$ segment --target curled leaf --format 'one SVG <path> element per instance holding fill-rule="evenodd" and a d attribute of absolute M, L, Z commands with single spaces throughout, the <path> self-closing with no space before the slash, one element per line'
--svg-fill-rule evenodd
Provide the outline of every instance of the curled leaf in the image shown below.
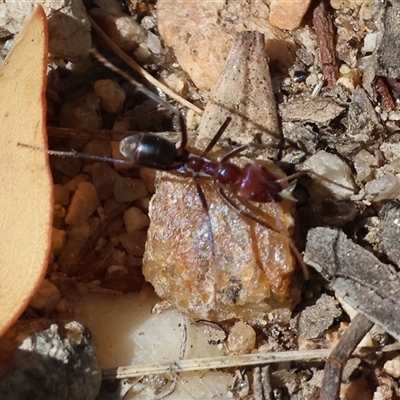
<path fill-rule="evenodd" d="M 51 177 L 48 162 L 48 156 L 44 153 L 19 147 L 18 142 L 43 147 L 47 146 L 45 119 L 46 111 L 45 93 L 48 45 L 48 32 L 46 15 L 40 5 L 18 36 L 0 71 L 1 94 L 0 99 L 0 146 L 1 150 L 0 165 L 0 179 L 1 183 L 0 200 L 0 336 L 23 312 L 42 280 L 45 273 L 51 244 L 53 198 Z"/>

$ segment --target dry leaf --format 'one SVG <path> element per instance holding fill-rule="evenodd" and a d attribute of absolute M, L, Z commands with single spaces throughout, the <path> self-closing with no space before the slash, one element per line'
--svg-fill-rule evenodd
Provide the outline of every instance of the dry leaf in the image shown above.
<path fill-rule="evenodd" d="M 13 47 L 0 71 L 0 85 L 2 93 L 0 99 L 0 146 L 1 150 L 0 167 L 1 180 L 0 203 L 0 241 L 1 245 L 0 266 L 0 336 L 18 318 L 41 283 L 46 270 L 50 247 L 53 201 L 51 177 L 48 162 L 48 156 L 43 153 L 17 146 L 18 142 L 43 147 L 47 146 L 45 123 L 45 96 L 48 44 L 47 20 L 43 8 L 39 6 L 18 36 Z"/>

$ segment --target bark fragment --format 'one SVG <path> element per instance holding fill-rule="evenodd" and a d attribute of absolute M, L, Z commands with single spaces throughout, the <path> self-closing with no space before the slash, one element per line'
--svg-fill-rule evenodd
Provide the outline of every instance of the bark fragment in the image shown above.
<path fill-rule="evenodd" d="M 327 88 L 333 88 L 336 84 L 338 77 L 338 69 L 335 52 L 333 24 L 329 13 L 326 9 L 324 1 L 322 0 L 314 10 L 313 15 L 313 23 L 320 52 L 323 74 L 327 83 Z"/>
<path fill-rule="evenodd" d="M 349 304 L 365 315 L 374 322 L 384 327 L 386 331 L 396 338 L 400 340 L 400 328 L 398 323 L 400 316 L 400 310 L 398 306 L 398 299 L 400 295 L 400 276 L 393 266 L 381 262 L 371 253 L 353 242 L 342 232 L 327 228 L 318 227 L 310 231 L 308 235 L 304 261 L 315 268 L 319 272 L 330 282 L 333 289 Z"/>

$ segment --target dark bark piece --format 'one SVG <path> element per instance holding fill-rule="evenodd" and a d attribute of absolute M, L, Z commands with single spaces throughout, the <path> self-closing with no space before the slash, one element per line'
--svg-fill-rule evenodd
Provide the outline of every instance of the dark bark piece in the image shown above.
<path fill-rule="evenodd" d="M 395 79 L 391 78 L 387 78 L 387 83 L 389 87 L 390 87 L 393 92 L 399 96 L 400 94 L 400 82 L 399 82 Z"/>
<path fill-rule="evenodd" d="M 393 266 L 382 263 L 372 254 L 347 238 L 344 233 L 332 229 L 319 227 L 310 231 L 308 235 L 304 261 L 312 266 L 331 282 L 332 286 L 346 302 L 361 312 L 374 322 L 385 328 L 388 333 L 400 341 L 400 306 L 398 302 L 400 295 L 400 276 Z"/>
<path fill-rule="evenodd" d="M 381 97 L 381 104 L 383 109 L 386 110 L 393 110 L 397 107 L 396 106 L 393 99 L 383 78 L 379 77 L 377 77 L 376 82 L 377 91 Z"/>
<path fill-rule="evenodd" d="M 399 21 L 400 5 L 397 1 L 387 1 L 385 9 L 381 18 L 383 22 L 383 28 L 382 26 L 383 35 L 375 54 L 376 58 L 376 75 L 383 76 L 396 79 L 400 78 L 400 47 L 398 46 L 400 39 L 400 26 L 398 22 Z"/>
<path fill-rule="evenodd" d="M 340 386 L 344 365 L 358 344 L 367 332 L 372 328 L 373 324 L 365 315 L 358 313 L 344 333 L 339 343 L 333 350 L 326 363 L 324 371 L 324 377 L 320 394 L 320 399 L 329 399 L 334 400 L 339 399 Z"/>
<path fill-rule="evenodd" d="M 384 206 L 379 213 L 379 217 L 381 220 L 381 230 L 379 234 L 378 233 L 380 249 L 385 253 L 389 260 L 398 266 L 400 266 L 400 248 L 399 244 L 400 232 L 400 201 L 392 201 Z"/>
<path fill-rule="evenodd" d="M 324 1 L 322 0 L 313 11 L 313 23 L 317 39 L 318 46 L 320 50 L 320 55 L 322 66 L 322 71 L 327 83 L 327 88 L 333 88 L 336 84 L 338 77 L 338 68 L 336 60 L 334 40 L 334 33 L 332 21 L 329 13 L 326 9 Z"/>

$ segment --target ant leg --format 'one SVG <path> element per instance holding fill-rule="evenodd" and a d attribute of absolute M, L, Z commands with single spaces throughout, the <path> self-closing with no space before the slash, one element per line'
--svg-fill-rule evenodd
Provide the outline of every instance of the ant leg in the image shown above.
<path fill-rule="evenodd" d="M 238 215 L 243 216 L 252 220 L 260 225 L 272 230 L 285 238 L 288 242 L 291 250 L 301 266 L 303 271 L 304 279 L 307 280 L 309 279 L 309 273 L 308 268 L 303 259 L 300 252 L 295 244 L 292 239 L 283 234 L 275 229 L 271 224 L 258 218 L 251 213 L 245 210 L 240 207 L 230 198 L 227 195 L 222 187 L 218 187 L 218 191 L 221 197 L 228 206 L 235 211 Z"/>
<path fill-rule="evenodd" d="M 198 194 L 203 207 L 206 213 L 207 218 L 207 222 L 209 237 L 211 252 L 214 257 L 215 253 L 215 244 L 212 230 L 211 217 L 210 217 L 208 204 L 203 190 L 200 185 L 197 176 L 195 176 L 194 179 L 196 184 L 197 192 Z"/>
<path fill-rule="evenodd" d="M 312 175 L 324 181 L 332 184 L 342 188 L 349 191 L 354 192 L 354 188 L 349 187 L 341 184 L 323 176 L 313 171 L 307 170 L 302 170 L 304 171 L 299 171 L 288 176 L 275 180 L 279 183 L 284 183 L 298 178 L 305 175 Z M 254 144 L 245 144 L 227 153 L 220 161 L 220 163 L 226 162 L 228 160 L 238 155 L 249 148 L 261 148 L 265 147 L 264 145 Z"/>
<path fill-rule="evenodd" d="M 319 179 L 337 186 L 352 192 L 354 192 L 354 188 L 348 187 L 332 180 L 323 176 L 312 171 L 307 170 L 303 170 L 295 173 L 283 178 L 277 180 L 278 183 L 283 183 L 297 178 L 305 175 L 314 176 Z"/>
<path fill-rule="evenodd" d="M 279 183 L 283 183 L 296 179 L 300 177 L 308 174 L 310 172 L 306 171 L 300 171 L 293 174 L 292 174 L 280 179 L 277 179 L 278 184 Z"/>
<path fill-rule="evenodd" d="M 137 90 L 143 93 L 151 99 L 159 103 L 165 108 L 173 113 L 178 119 L 181 132 L 181 141 L 180 146 L 178 150 L 181 152 L 186 148 L 187 142 L 187 134 L 186 125 L 184 121 L 183 115 L 179 108 L 173 106 L 169 103 L 163 99 L 158 96 L 150 90 L 143 85 L 139 83 L 132 77 L 127 73 L 116 66 L 99 53 L 96 48 L 91 48 L 90 52 L 95 57 L 108 68 L 117 73 L 127 80 Z"/>
<path fill-rule="evenodd" d="M 220 127 L 215 135 L 211 140 L 204 151 L 201 155 L 201 157 L 206 157 L 206 156 L 215 145 L 222 135 L 231 121 L 232 119 L 231 117 L 227 117 L 223 124 Z"/>
<path fill-rule="evenodd" d="M 238 156 L 237 155 L 250 148 L 253 148 L 262 149 L 270 146 L 265 145 L 252 143 L 247 143 L 249 144 L 242 145 L 234 149 L 229 152 L 224 156 L 222 158 L 220 161 L 220 163 L 222 163 L 230 159 L 231 158 Z"/>
<path fill-rule="evenodd" d="M 240 146 L 232 150 L 225 155 L 224 155 L 220 161 L 220 163 L 221 163 L 225 162 L 231 158 L 236 157 L 236 156 L 250 147 L 252 146 L 248 144 L 246 144 L 241 146 Z"/>

